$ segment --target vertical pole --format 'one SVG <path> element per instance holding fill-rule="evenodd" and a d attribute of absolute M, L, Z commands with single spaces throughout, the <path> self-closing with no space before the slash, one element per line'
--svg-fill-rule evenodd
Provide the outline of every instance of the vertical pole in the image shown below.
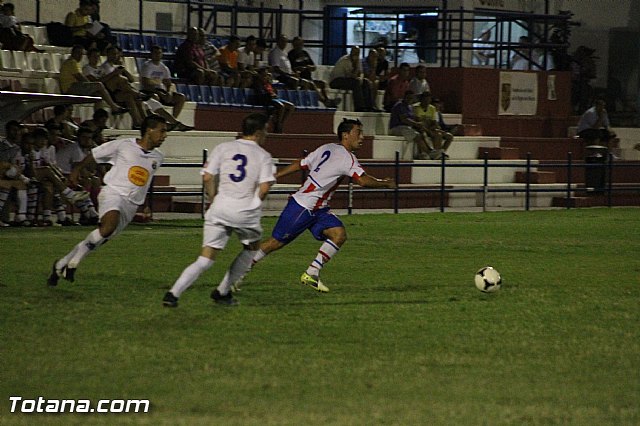
<path fill-rule="evenodd" d="M 526 175 L 525 198 L 525 210 L 528 211 L 530 210 L 530 196 L 531 174 L 531 152 L 527 152 L 526 159 Z"/>
<path fill-rule="evenodd" d="M 350 176 L 348 184 L 348 206 L 347 204 L 348 211 L 348 215 L 352 215 L 353 205 L 353 180 Z"/>
<path fill-rule="evenodd" d="M 607 205 L 610 209 L 612 206 L 612 191 L 613 169 L 613 155 L 609 151 L 608 156 L 608 172 L 607 195 Z"/>
<path fill-rule="evenodd" d="M 566 208 L 569 209 L 571 208 L 571 192 L 572 182 L 572 151 L 568 152 L 567 165 L 567 185 L 566 204 Z"/>
<path fill-rule="evenodd" d="M 155 177 L 152 177 L 151 182 L 148 193 L 148 208 L 149 208 L 151 212 L 153 212 L 154 196 L 154 181 Z"/>
<path fill-rule="evenodd" d="M 445 210 L 445 158 L 444 154 L 441 158 L 441 175 L 440 196 L 440 212 L 444 212 Z"/>
<path fill-rule="evenodd" d="M 394 174 L 396 185 L 394 189 L 393 200 L 393 206 L 394 214 L 398 214 L 399 204 L 399 191 L 400 169 L 400 151 L 395 151 L 395 157 Z"/>
<path fill-rule="evenodd" d="M 40 0 L 37 0 L 36 3 L 36 21 L 39 25 L 41 23 L 40 20 L 40 10 L 41 4 Z"/>
<path fill-rule="evenodd" d="M 143 33 L 144 22 L 143 9 L 143 0 L 139 0 L 139 10 L 138 14 L 139 26 L 139 34 L 142 35 Z"/>
<path fill-rule="evenodd" d="M 483 186 L 482 207 L 484 213 L 486 208 L 488 193 L 488 153 L 486 150 L 483 154 Z"/>

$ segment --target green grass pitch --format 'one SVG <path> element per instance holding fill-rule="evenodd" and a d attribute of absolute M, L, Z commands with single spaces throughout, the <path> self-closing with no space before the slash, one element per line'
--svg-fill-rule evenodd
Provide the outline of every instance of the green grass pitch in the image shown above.
<path fill-rule="evenodd" d="M 321 295 L 297 283 L 300 276 L 320 247 L 307 233 L 286 248 L 266 258 L 246 279 L 235 309 L 214 305 L 208 296 L 241 246 L 234 240 L 212 268 L 182 297 L 178 309 L 162 308 L 161 298 L 185 267 L 197 257 L 201 240 L 200 221 L 176 221 L 132 226 L 83 261 L 72 284 L 62 280 L 56 289 L 45 285 L 52 261 L 69 251 L 91 228 L 0 229 L 0 424 L 371 425 L 640 425 L 640 209 L 625 208 L 518 212 L 375 215 L 343 216 L 349 239 L 339 254 L 324 268 L 322 279 L 332 292 Z M 69 399 L 150 399 L 152 408 L 148 414 L 11 414 L 9 395 L 26 398 Z M 503 288 L 496 294 L 482 294 L 473 284 L 474 271 L 489 264 L 502 272 Z M 265 234 L 270 231 L 276 219 L 264 219 Z"/>

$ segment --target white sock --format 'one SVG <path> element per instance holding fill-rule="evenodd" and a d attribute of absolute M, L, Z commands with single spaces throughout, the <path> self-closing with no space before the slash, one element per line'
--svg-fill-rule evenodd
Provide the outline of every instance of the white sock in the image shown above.
<path fill-rule="evenodd" d="M 179 298 L 182 293 L 193 284 L 199 276 L 213 265 L 214 261 L 204 256 L 199 256 L 198 259 L 186 268 L 184 270 L 173 286 L 170 291 L 175 297 Z"/>
<path fill-rule="evenodd" d="M 25 220 L 25 216 L 27 212 L 28 202 L 27 190 L 17 190 L 16 194 L 18 202 L 18 210 L 19 216 L 22 218 L 19 220 Z"/>
<path fill-rule="evenodd" d="M 252 262 L 252 266 L 254 265 L 260 261 L 267 255 L 263 250 L 259 249 L 260 250 L 256 251 L 254 256 L 253 257 Z"/>
<path fill-rule="evenodd" d="M 68 200 L 70 200 L 71 199 L 75 192 L 71 189 L 67 187 L 60 193 Z"/>
<path fill-rule="evenodd" d="M 98 229 L 93 230 L 84 240 L 77 244 L 75 248 L 74 247 L 75 252 L 68 261 L 67 266 L 70 268 L 77 268 L 78 264 L 92 251 L 96 249 L 107 241 L 107 239 L 102 237 Z"/>
<path fill-rule="evenodd" d="M 218 292 L 223 296 L 229 293 L 231 286 L 251 269 L 254 257 L 258 251 L 246 250 L 242 250 L 235 259 L 226 273 L 223 279 L 217 288 Z"/>
<path fill-rule="evenodd" d="M 323 267 L 331 258 L 337 254 L 340 249 L 337 245 L 330 240 L 326 239 L 320 248 L 316 257 L 312 262 L 306 272 L 310 275 L 315 276 L 319 276 L 320 271 Z"/>

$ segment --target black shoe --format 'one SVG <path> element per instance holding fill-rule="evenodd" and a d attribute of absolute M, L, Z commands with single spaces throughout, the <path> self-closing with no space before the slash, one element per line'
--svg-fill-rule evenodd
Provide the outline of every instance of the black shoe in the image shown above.
<path fill-rule="evenodd" d="M 70 282 L 74 282 L 75 278 L 74 277 L 76 269 L 77 268 L 71 268 L 65 267 L 62 272 L 62 275 L 64 279 Z"/>
<path fill-rule="evenodd" d="M 57 272 L 56 265 L 58 261 L 59 260 L 55 260 L 53 263 L 50 276 L 48 277 L 47 284 L 49 286 L 57 286 L 59 280 L 59 276 Z"/>
<path fill-rule="evenodd" d="M 73 221 L 71 218 L 67 217 L 64 220 L 56 222 L 62 226 L 78 226 L 79 224 Z"/>
<path fill-rule="evenodd" d="M 99 221 L 99 219 L 96 215 L 96 217 L 88 217 L 82 216 L 79 220 L 79 224 L 85 226 L 93 225 L 97 225 Z"/>
<path fill-rule="evenodd" d="M 211 297 L 215 302 L 216 303 L 230 306 L 235 305 L 238 303 L 234 298 L 233 300 L 232 294 L 231 292 L 226 295 L 222 296 L 216 288 L 211 294 Z"/>
<path fill-rule="evenodd" d="M 174 296 L 171 292 L 167 292 L 164 296 L 162 302 L 163 302 L 163 306 L 168 307 L 174 307 L 174 308 L 178 306 L 178 298 Z"/>

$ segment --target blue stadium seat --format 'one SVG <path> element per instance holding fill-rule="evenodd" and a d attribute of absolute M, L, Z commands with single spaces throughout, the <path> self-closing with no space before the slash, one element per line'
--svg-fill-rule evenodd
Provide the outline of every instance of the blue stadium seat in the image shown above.
<path fill-rule="evenodd" d="M 148 35 L 144 35 L 143 38 L 143 43 L 144 51 L 149 52 L 153 46 L 157 44 L 157 40 L 156 36 Z"/>
<path fill-rule="evenodd" d="M 244 88 L 244 95 L 245 103 L 248 105 L 255 106 L 255 101 L 256 103 L 254 89 L 250 88 Z"/>
<path fill-rule="evenodd" d="M 190 100 L 193 102 L 202 103 L 204 103 L 203 93 L 201 90 L 199 85 L 188 84 L 188 88 L 191 98 Z"/>
<path fill-rule="evenodd" d="M 245 93 L 245 89 L 241 88 L 233 88 L 234 99 L 236 104 L 239 106 L 244 107 L 250 107 L 252 106 L 248 99 L 247 98 Z"/>
<path fill-rule="evenodd" d="M 166 52 L 171 54 L 175 52 L 180 44 L 182 44 L 183 40 L 175 37 L 168 37 L 167 40 L 167 47 Z"/>
<path fill-rule="evenodd" d="M 277 96 L 282 99 L 285 100 L 289 101 L 288 92 L 286 89 L 276 89 Z"/>
<path fill-rule="evenodd" d="M 289 101 L 293 103 L 295 105 L 297 109 L 308 109 L 308 107 L 305 103 L 303 97 L 302 92 L 306 92 L 302 90 L 287 90 L 288 97 Z"/>
<path fill-rule="evenodd" d="M 125 51 L 130 51 L 131 49 L 131 44 L 129 36 L 129 34 L 125 33 L 116 33 L 116 36 L 119 47 L 120 47 Z"/>
<path fill-rule="evenodd" d="M 234 96 L 233 88 L 229 87 L 222 87 L 222 91 L 224 99 L 224 104 L 228 106 L 237 106 Z"/>
<path fill-rule="evenodd" d="M 131 33 L 130 38 L 131 41 L 130 48 L 132 52 L 142 52 L 144 51 L 143 40 L 141 35 L 137 34 L 132 34 Z"/>
<path fill-rule="evenodd" d="M 212 103 L 215 105 L 222 105 L 225 103 L 223 94 L 222 89 L 222 87 L 218 86 L 212 86 L 210 87 L 211 91 L 211 95 Z"/>

